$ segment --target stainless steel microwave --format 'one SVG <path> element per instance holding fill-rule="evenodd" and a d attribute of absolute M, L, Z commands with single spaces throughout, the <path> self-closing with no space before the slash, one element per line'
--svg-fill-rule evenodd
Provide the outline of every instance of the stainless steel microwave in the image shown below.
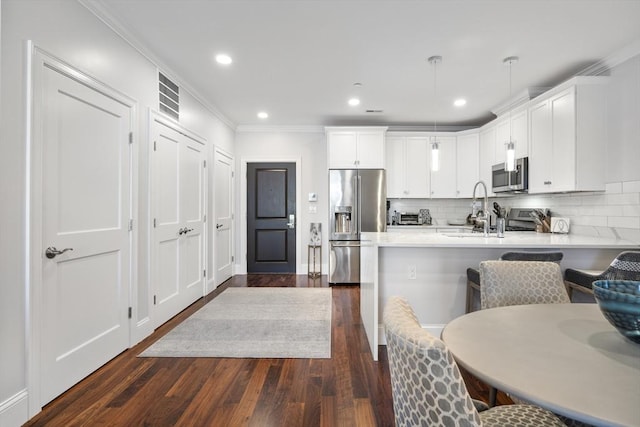
<path fill-rule="evenodd" d="M 504 163 L 497 164 L 492 167 L 492 190 L 494 193 L 507 192 L 526 192 L 528 189 L 528 157 L 524 157 L 515 160 L 515 171 L 506 171 Z"/>

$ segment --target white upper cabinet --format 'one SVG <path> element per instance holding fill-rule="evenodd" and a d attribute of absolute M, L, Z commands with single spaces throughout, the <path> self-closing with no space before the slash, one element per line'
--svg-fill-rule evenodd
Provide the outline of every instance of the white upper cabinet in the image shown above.
<path fill-rule="evenodd" d="M 456 141 L 457 161 L 456 188 L 457 186 L 456 197 L 463 198 L 472 198 L 473 187 L 479 179 L 479 131 L 471 133 L 459 134 Z"/>
<path fill-rule="evenodd" d="M 495 123 L 491 123 L 482 127 L 479 137 L 479 169 L 478 178 L 485 183 L 490 194 L 492 194 L 491 190 L 492 186 L 492 166 L 497 163 L 495 154 L 496 138 L 497 131 Z"/>
<path fill-rule="evenodd" d="M 328 155 L 328 164 L 330 169 L 381 169 L 385 168 L 385 139 L 386 127 L 325 127 L 327 137 Z"/>
<path fill-rule="evenodd" d="M 606 118 L 606 89 L 607 77 L 575 77 L 542 95 L 529 107 L 529 140 L 530 144 L 529 167 L 529 193 L 584 191 L 600 191 L 605 189 L 604 179 L 605 173 L 601 160 L 605 158 Z"/>
<path fill-rule="evenodd" d="M 387 136 L 386 141 L 387 190 L 387 198 L 429 198 L 429 188 L 429 145 L 427 137 L 413 136 Z"/>
<path fill-rule="evenodd" d="M 515 157 L 516 159 L 528 156 L 528 131 L 527 108 L 511 112 L 511 118 L 509 118 L 509 113 L 505 113 L 503 118 L 501 118 L 497 121 L 496 130 L 495 153 L 495 164 L 504 163 L 506 159 L 506 145 L 511 137 L 515 144 Z"/>
<path fill-rule="evenodd" d="M 439 143 L 439 168 L 437 171 L 431 170 L 431 198 L 455 198 L 457 194 L 456 173 L 457 175 L 457 161 L 456 136 L 438 136 L 437 139 Z"/>

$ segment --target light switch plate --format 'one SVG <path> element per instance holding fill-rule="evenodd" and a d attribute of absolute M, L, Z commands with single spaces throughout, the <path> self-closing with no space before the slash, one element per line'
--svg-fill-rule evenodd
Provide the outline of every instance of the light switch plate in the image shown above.
<path fill-rule="evenodd" d="M 308 201 L 311 202 L 317 202 L 317 194 L 313 192 L 310 192 L 308 195 Z"/>

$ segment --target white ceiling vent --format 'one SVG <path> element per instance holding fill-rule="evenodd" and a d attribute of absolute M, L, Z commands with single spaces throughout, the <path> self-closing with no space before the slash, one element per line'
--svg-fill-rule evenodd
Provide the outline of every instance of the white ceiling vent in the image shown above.
<path fill-rule="evenodd" d="M 160 111 L 179 121 L 179 86 L 173 82 L 160 72 L 159 75 L 159 107 Z"/>

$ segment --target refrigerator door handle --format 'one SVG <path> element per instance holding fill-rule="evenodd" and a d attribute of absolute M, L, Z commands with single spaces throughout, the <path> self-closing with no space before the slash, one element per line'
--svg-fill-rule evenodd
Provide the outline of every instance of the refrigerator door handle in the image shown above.
<path fill-rule="evenodd" d="M 356 176 L 356 210 L 355 215 L 357 224 L 355 229 L 358 240 L 361 234 L 362 229 L 361 220 L 361 192 L 362 188 L 361 177 L 358 173 Z"/>

